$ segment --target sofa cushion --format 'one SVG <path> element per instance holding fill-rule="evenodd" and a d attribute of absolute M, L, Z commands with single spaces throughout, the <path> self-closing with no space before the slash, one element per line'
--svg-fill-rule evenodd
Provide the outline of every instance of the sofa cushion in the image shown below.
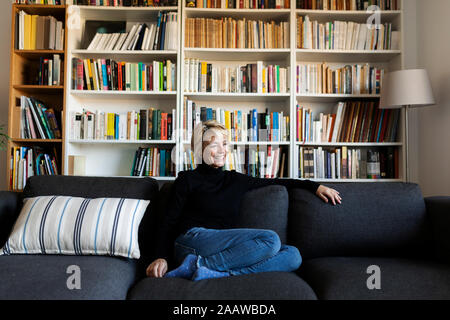
<path fill-rule="evenodd" d="M 355 299 L 362 300 L 387 300 L 398 299 L 402 300 L 443 299 L 450 299 L 450 266 L 422 260 L 401 259 L 393 258 L 354 258 L 333 257 L 329 258 L 321 258 L 305 261 L 299 270 L 299 274 L 313 289 L 320 300 L 351 300 Z M 367 271 L 369 266 L 379 266 L 380 289 L 368 289 L 367 282 L 374 284 L 373 276 L 377 275 L 371 270 Z"/>
<path fill-rule="evenodd" d="M 180 278 L 146 278 L 137 283 L 129 292 L 128 298 L 134 300 L 288 300 L 315 300 L 316 297 L 312 289 L 299 277 L 295 273 L 281 272 L 267 272 L 198 281 L 193 281 Z"/>
<path fill-rule="evenodd" d="M 288 233 L 289 243 L 297 246 L 305 260 L 312 258 L 334 256 L 427 256 L 430 252 L 430 230 L 424 200 L 419 186 L 415 184 L 395 183 L 351 183 L 347 184 L 328 184 L 326 185 L 339 191 L 342 197 L 342 204 L 334 206 L 326 203 L 310 192 L 299 189 L 292 190 L 289 195 L 290 200 Z"/>
<path fill-rule="evenodd" d="M 37 254 L 102 255 L 123 256 L 121 257 L 138 259 L 140 255 L 138 243 L 138 231 L 139 225 L 149 203 L 149 200 L 119 198 L 102 198 L 90 199 L 78 197 L 60 196 L 41 196 L 32 198 L 26 198 L 21 212 L 10 237 L 0 254 L 26 254 L 33 253 Z"/>
<path fill-rule="evenodd" d="M 151 241 L 148 240 L 150 236 L 148 230 L 151 229 L 152 216 L 155 212 L 156 200 L 158 196 L 158 184 L 156 180 L 148 177 L 142 178 L 100 177 L 70 176 L 61 176 L 34 176 L 29 178 L 23 193 L 23 198 L 28 198 L 40 196 L 57 195 L 90 198 L 125 198 L 150 200 L 150 205 L 148 206 L 140 225 L 138 239 L 140 251 L 143 258 L 150 255 L 151 245 Z"/>
<path fill-rule="evenodd" d="M 0 277 L 1 281 L 0 292 L 0 300 L 8 299 L 47 300 L 59 299 L 63 300 L 74 299 L 85 299 L 89 300 L 96 299 L 106 299 L 121 300 L 126 299 L 127 292 L 136 280 L 136 265 L 134 260 L 99 256 L 72 256 L 50 255 L 13 255 L 9 256 L 0 256 Z M 67 281 L 73 284 L 71 276 L 75 276 L 74 270 L 67 274 L 68 266 L 78 266 L 80 271 L 80 279 L 81 289 L 68 290 Z"/>
<path fill-rule="evenodd" d="M 241 228 L 269 229 L 277 232 L 282 243 L 286 243 L 288 213 L 289 199 L 287 189 L 283 186 L 275 185 L 256 189 L 245 193 L 241 203 L 239 216 L 236 227 Z"/>

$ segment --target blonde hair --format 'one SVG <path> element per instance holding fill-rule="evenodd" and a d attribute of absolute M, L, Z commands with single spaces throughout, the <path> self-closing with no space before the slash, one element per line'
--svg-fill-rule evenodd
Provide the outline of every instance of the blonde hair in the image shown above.
<path fill-rule="evenodd" d="M 203 135 L 207 130 L 212 129 L 216 129 L 224 133 L 226 139 L 224 140 L 228 141 L 228 132 L 227 128 L 216 120 L 209 120 L 205 122 L 199 122 L 195 127 L 191 139 L 191 148 L 194 154 L 195 161 L 196 165 L 202 162 L 203 144 Z"/>

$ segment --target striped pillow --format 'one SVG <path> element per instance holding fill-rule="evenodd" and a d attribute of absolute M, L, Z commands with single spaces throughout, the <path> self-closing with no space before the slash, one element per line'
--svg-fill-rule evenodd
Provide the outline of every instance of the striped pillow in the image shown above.
<path fill-rule="evenodd" d="M 150 201 L 145 200 L 118 198 L 98 198 L 94 199 L 62 196 L 41 196 L 33 198 L 25 198 L 23 207 L 10 236 L 0 253 L 5 254 L 54 254 L 77 255 L 107 255 L 138 259 L 140 255 L 138 240 L 138 227 Z"/>

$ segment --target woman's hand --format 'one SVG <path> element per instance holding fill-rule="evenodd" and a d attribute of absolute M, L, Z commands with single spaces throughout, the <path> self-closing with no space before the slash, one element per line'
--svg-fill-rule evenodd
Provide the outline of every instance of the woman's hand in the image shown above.
<path fill-rule="evenodd" d="M 168 265 L 166 260 L 164 259 L 157 259 L 150 264 L 146 270 L 146 273 L 147 277 L 151 277 L 160 278 L 164 276 L 168 269 Z"/>
<path fill-rule="evenodd" d="M 340 205 L 342 199 L 339 194 L 339 192 L 331 188 L 325 187 L 327 186 L 320 185 L 316 192 L 316 195 L 321 198 L 324 202 L 328 203 L 328 198 L 330 198 L 334 206 L 335 206 L 337 201 Z"/>

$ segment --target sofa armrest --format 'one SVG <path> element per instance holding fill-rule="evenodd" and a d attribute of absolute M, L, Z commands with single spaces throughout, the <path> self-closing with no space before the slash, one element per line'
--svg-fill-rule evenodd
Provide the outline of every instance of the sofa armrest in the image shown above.
<path fill-rule="evenodd" d="M 426 197 L 425 201 L 427 212 L 431 225 L 434 240 L 434 244 L 435 254 L 438 259 L 446 262 L 450 262 L 450 197 Z"/>
<path fill-rule="evenodd" d="M 2 247 L 8 238 L 12 228 L 19 214 L 21 206 L 22 193 L 12 192 L 0 191 L 0 248 Z"/>

